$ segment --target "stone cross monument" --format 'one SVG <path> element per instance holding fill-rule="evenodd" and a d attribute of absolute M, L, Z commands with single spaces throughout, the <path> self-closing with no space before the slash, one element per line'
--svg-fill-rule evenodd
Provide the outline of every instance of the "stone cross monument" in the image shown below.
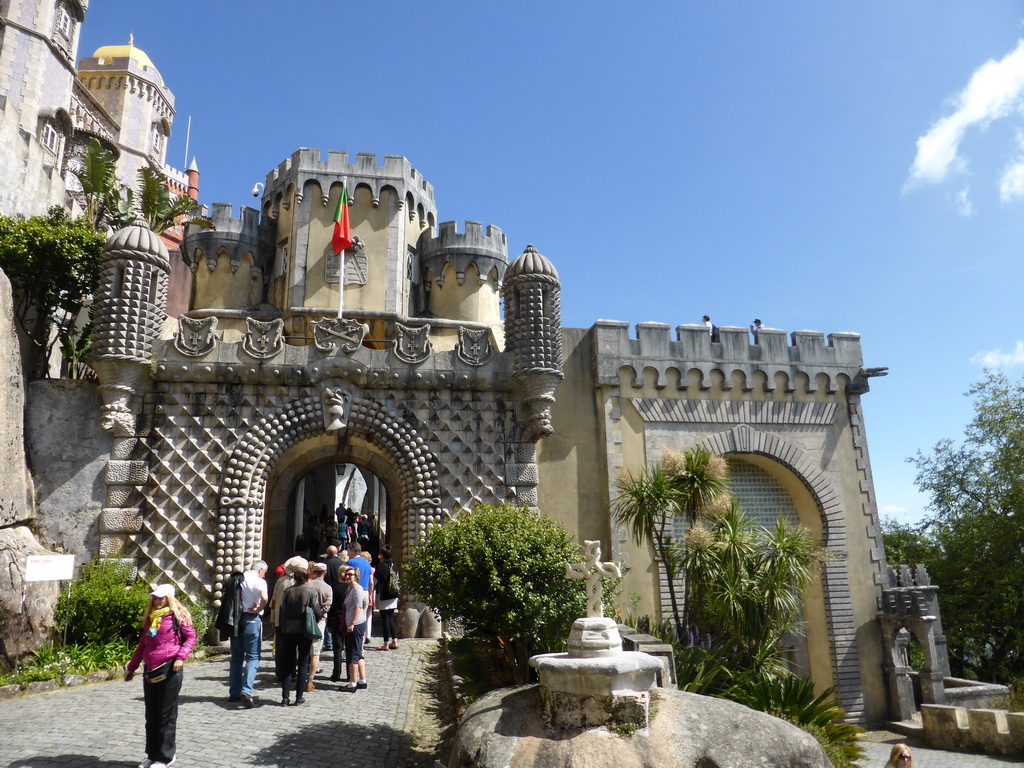
<path fill-rule="evenodd" d="M 566 653 L 545 654 L 532 657 L 529 664 L 538 671 L 544 718 L 554 728 L 579 728 L 615 723 L 632 723 L 645 728 L 649 723 L 650 690 L 656 686 L 658 673 L 664 670 L 663 661 L 644 653 L 623 651 L 621 638 L 615 621 L 602 615 L 602 579 L 621 577 L 621 570 L 615 562 L 601 562 L 600 541 L 585 541 L 586 558 L 583 563 L 566 564 L 567 579 L 585 579 L 588 598 L 587 615 L 575 620 L 569 634 Z"/>
<path fill-rule="evenodd" d="M 587 591 L 588 597 L 587 618 L 598 618 L 603 616 L 601 579 L 606 578 L 621 578 L 621 568 L 614 562 L 600 563 L 601 552 L 600 541 L 589 541 L 584 542 L 587 557 L 584 563 L 566 565 L 566 577 L 571 580 L 587 578 Z"/>

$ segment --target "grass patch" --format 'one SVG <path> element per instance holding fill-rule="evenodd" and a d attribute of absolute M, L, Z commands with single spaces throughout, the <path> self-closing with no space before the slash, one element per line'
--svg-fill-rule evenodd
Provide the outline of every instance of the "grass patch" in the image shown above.
<path fill-rule="evenodd" d="M 24 686 L 30 683 L 44 680 L 59 679 L 71 674 L 84 675 L 92 672 L 109 670 L 123 666 L 129 661 L 136 645 L 119 638 L 102 643 L 91 643 L 59 647 L 51 643 L 46 644 L 32 654 L 27 662 L 11 670 L 0 674 L 0 685 L 16 684 Z"/>
<path fill-rule="evenodd" d="M 623 738 L 628 738 L 633 736 L 640 728 L 640 726 L 632 722 L 627 722 L 623 723 L 614 723 L 607 726 L 608 730 Z"/>

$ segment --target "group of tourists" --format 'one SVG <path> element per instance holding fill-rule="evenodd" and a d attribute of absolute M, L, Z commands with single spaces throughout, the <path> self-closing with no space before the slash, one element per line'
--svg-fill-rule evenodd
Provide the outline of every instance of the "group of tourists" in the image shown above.
<path fill-rule="evenodd" d="M 340 551 L 336 543 L 328 547 L 318 562 L 296 555 L 282 564 L 272 597 L 266 579 L 268 564 L 257 560 L 247 571 L 234 573 L 224 586 L 216 625 L 222 640 L 230 639 L 228 700 L 250 709 L 255 706 L 254 688 L 259 665 L 264 610 L 269 608 L 274 629 L 275 671 L 281 686 L 281 706 L 301 706 L 305 694 L 313 690 L 323 650 L 333 650 L 332 682 L 342 683 L 337 690 L 352 692 L 368 688 L 363 651 L 364 642 L 370 637 L 371 619 L 375 604 L 381 615 L 383 644 L 377 650 L 391 650 L 399 648 L 395 616 L 398 605 L 398 573 L 393 563 L 389 545 L 382 548 L 376 565 L 355 539 Z M 146 758 L 138 768 L 166 768 L 174 763 L 178 696 L 181 689 L 183 663 L 198 640 L 189 611 L 176 599 L 173 585 L 161 584 L 152 591 L 143 618 L 139 643 L 126 669 L 125 680 L 130 682 L 141 664 L 144 668 Z"/>
<path fill-rule="evenodd" d="M 360 514 L 340 503 L 333 512 L 329 511 L 326 505 L 322 505 L 318 514 L 305 511 L 303 530 L 301 535 L 296 542 L 296 552 L 308 553 L 309 558 L 314 558 L 323 551 L 324 544 L 328 542 L 340 546 L 343 550 L 352 542 L 358 543 L 363 551 L 371 551 L 376 555 L 379 549 L 379 538 L 374 526 L 365 514 Z"/>

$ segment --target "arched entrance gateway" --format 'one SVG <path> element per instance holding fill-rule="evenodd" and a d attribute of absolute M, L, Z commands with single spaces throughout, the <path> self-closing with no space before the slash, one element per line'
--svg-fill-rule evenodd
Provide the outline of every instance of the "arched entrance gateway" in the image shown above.
<path fill-rule="evenodd" d="M 239 562 L 248 563 L 264 555 L 264 544 L 279 551 L 289 549 L 289 538 L 285 527 L 290 484 L 305 470 L 343 458 L 347 452 L 360 463 L 375 466 L 386 487 L 393 489 L 388 496 L 397 500 L 401 534 L 399 553 L 406 553 L 429 527 L 442 520 L 439 464 L 415 428 L 375 401 L 353 397 L 348 391 L 325 388 L 319 393 L 292 402 L 258 420 L 228 458 L 224 473 L 217 524 L 216 597 L 220 597 L 221 586 Z M 274 474 L 276 495 L 266 491 Z M 269 510 L 279 513 L 268 518 Z M 289 453 L 291 461 L 281 461 Z"/>

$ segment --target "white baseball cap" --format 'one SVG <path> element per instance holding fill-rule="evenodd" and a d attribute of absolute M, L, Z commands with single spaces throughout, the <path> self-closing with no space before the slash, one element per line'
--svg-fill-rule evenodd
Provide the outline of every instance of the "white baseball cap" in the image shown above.
<path fill-rule="evenodd" d="M 175 590 L 173 586 L 169 584 L 160 584 L 150 593 L 153 598 L 170 598 L 175 596 Z"/>

